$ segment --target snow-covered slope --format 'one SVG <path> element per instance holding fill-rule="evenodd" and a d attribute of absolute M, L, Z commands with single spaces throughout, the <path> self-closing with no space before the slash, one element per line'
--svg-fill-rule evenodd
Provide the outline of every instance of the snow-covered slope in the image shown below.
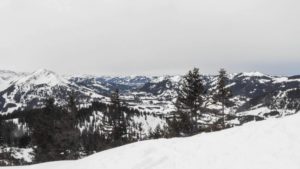
<path fill-rule="evenodd" d="M 0 91 L 1 91 L 5 89 L 10 86 L 10 84 L 14 81 L 19 79 L 20 78 L 24 77 L 27 74 L 23 73 L 18 73 L 11 71 L 4 70 L 0 70 Z"/>
<path fill-rule="evenodd" d="M 53 86 L 67 84 L 70 82 L 60 76 L 54 72 L 50 70 L 44 69 L 39 69 L 31 74 L 22 78 L 18 80 L 15 84 L 20 85 L 20 84 L 31 85 L 41 85 L 46 84 L 50 86 Z"/>
<path fill-rule="evenodd" d="M 129 107 L 145 112 L 153 114 L 162 114 L 168 116 L 170 112 L 174 112 L 178 86 L 182 76 L 130 76 L 118 77 L 96 76 L 85 75 L 61 76 L 51 70 L 41 69 L 32 73 L 25 74 L 8 71 L 0 71 L 0 114 L 7 114 L 12 112 L 21 108 L 33 108 L 43 106 L 45 99 L 49 97 L 55 97 L 57 105 L 65 105 L 71 92 L 76 92 L 80 106 L 87 106 L 93 101 L 109 102 L 110 93 L 116 89 L 120 90 L 121 100 Z M 242 73 L 229 74 L 229 83 L 227 87 L 232 91 L 231 103 L 226 106 L 225 112 L 228 114 L 234 114 L 240 116 L 246 116 L 250 114 L 264 118 L 270 116 L 279 116 L 288 114 L 292 114 L 300 110 L 300 76 L 282 77 L 272 76 L 257 72 L 246 72 Z M 217 76 L 213 75 L 203 75 L 203 82 L 207 91 L 206 100 L 204 104 L 205 108 L 204 114 L 208 113 L 210 117 L 203 117 L 202 121 L 207 121 L 204 123 L 211 123 L 223 117 L 216 113 L 223 107 L 219 103 L 215 103 L 210 97 L 213 93 L 216 87 L 217 81 Z M 216 112 L 212 118 L 212 112 Z"/>
<path fill-rule="evenodd" d="M 203 168 L 210 169 L 300 169 L 300 134 L 299 130 L 300 126 L 300 114 L 294 115 L 279 119 L 273 119 L 261 122 L 255 122 L 249 123 L 243 126 L 217 132 L 202 134 L 187 138 L 164 139 L 140 142 L 102 152 L 78 161 L 67 161 L 47 163 L 38 165 L 22 167 L 12 167 L 8 169 L 48 169 L 52 168 L 61 169 L 93 169 L 97 168 L 106 169 L 195 169 Z"/>
<path fill-rule="evenodd" d="M 16 110 L 25 108 L 29 108 L 29 109 L 43 106 L 46 98 L 52 97 L 56 99 L 56 104 L 63 105 L 67 103 L 68 98 L 70 94 L 74 92 L 79 98 L 77 99 L 86 101 L 91 100 L 95 98 L 101 99 L 104 97 L 95 93 L 90 89 L 83 86 L 79 86 L 71 82 L 54 72 L 49 70 L 44 69 L 40 69 L 32 73 L 26 74 L 10 82 L 8 86 L 4 90 L 0 91 L 0 113 L 3 114 L 11 113 Z"/>

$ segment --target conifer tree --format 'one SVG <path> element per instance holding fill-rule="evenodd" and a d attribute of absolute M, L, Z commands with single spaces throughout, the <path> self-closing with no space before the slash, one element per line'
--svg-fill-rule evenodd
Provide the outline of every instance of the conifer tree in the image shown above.
<path fill-rule="evenodd" d="M 177 110 L 174 115 L 178 118 L 180 118 L 176 121 L 180 124 L 171 124 L 174 126 L 178 126 L 176 127 L 186 134 L 191 134 L 197 132 L 198 128 L 198 126 L 197 122 L 200 111 L 200 109 L 203 103 L 203 99 L 204 89 L 202 82 L 202 79 L 200 75 L 199 70 L 198 68 L 194 68 L 194 69 L 189 71 L 183 78 L 180 84 L 177 101 L 175 105 L 177 109 Z"/>
<path fill-rule="evenodd" d="M 119 95 L 119 91 L 118 89 L 114 91 L 111 96 L 111 104 L 112 102 L 111 109 L 112 107 L 111 115 L 113 127 L 112 136 L 114 142 L 121 142 L 124 135 L 126 135 L 126 123 L 125 119 L 124 114 L 121 109 L 121 105 Z M 115 143 L 118 144 L 120 143 Z"/>
<path fill-rule="evenodd" d="M 68 112 L 72 113 L 75 117 L 77 115 L 75 114 L 79 111 L 78 110 L 76 103 L 77 102 L 76 99 L 76 95 L 74 91 L 69 95 L 68 107 L 66 108 L 68 108 Z"/>
<path fill-rule="evenodd" d="M 69 97 L 69 100 L 67 109 L 62 116 L 62 118 L 63 119 L 59 120 L 65 123 L 61 126 L 62 132 L 61 138 L 65 139 L 61 142 L 65 143 L 64 147 L 66 148 L 65 153 L 64 151 L 66 159 L 72 160 L 73 159 L 77 159 L 79 155 L 77 151 L 79 150 L 80 146 L 79 142 L 80 140 L 80 134 L 79 130 L 76 125 L 77 125 L 77 123 L 78 109 L 76 104 L 77 102 L 77 97 L 75 93 L 76 92 L 72 92 Z"/>
<path fill-rule="evenodd" d="M 36 162 L 41 162 L 52 161 L 57 160 L 57 155 L 56 150 L 53 143 L 54 143 L 55 124 L 56 124 L 55 118 L 56 114 L 54 103 L 54 99 L 52 98 L 48 98 L 45 103 L 46 107 L 45 108 L 38 111 L 37 112 L 32 118 L 33 118 L 32 123 L 30 125 L 32 132 L 32 136 L 33 144 L 37 146 L 35 150 L 35 158 Z"/>
<path fill-rule="evenodd" d="M 119 91 L 118 89 L 114 91 L 111 95 L 111 98 L 110 96 L 112 107 L 111 105 L 112 110 L 111 111 L 111 115 L 112 121 L 114 126 L 116 126 L 120 123 L 121 117 L 120 105 L 121 106 L 119 95 Z"/>
<path fill-rule="evenodd" d="M 4 142 L 4 134 L 2 130 L 3 130 L 3 122 L 4 121 L 0 120 L 0 146 L 3 146 Z"/>
<path fill-rule="evenodd" d="M 36 156 L 36 162 L 41 162 L 61 160 L 66 160 L 77 159 L 78 155 L 79 141 L 80 133 L 76 126 L 76 118 L 73 112 L 54 106 L 54 99 L 51 98 L 46 101 L 46 107 L 39 110 L 33 118 L 32 123 L 30 125 L 32 132 L 32 136 L 33 144 L 37 146 L 35 150 Z"/>
<path fill-rule="evenodd" d="M 223 127 L 225 127 L 225 104 L 228 103 L 228 100 L 231 94 L 230 89 L 226 87 L 228 83 L 228 76 L 226 70 L 222 68 L 223 69 L 220 69 L 217 82 L 217 89 L 215 94 L 214 95 L 214 100 L 218 102 L 221 102 L 222 106 L 223 123 Z"/>

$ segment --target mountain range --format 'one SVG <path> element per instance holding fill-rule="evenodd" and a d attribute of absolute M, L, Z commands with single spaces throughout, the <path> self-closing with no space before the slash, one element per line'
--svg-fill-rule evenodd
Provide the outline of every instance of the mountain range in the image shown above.
<path fill-rule="evenodd" d="M 174 105 L 181 76 L 130 76 L 116 77 L 102 76 L 80 75 L 65 76 L 46 69 L 41 69 L 31 73 L 21 73 L 10 71 L 0 71 L 0 114 L 7 114 L 19 109 L 42 107 L 45 99 L 49 97 L 55 97 L 57 105 L 63 105 L 67 103 L 67 99 L 71 92 L 75 92 L 78 99 L 78 103 L 82 106 L 88 106 L 92 101 L 109 102 L 109 97 L 112 91 L 119 89 L 121 100 L 130 107 L 152 113 L 168 113 L 174 110 Z M 257 110 L 257 114 L 269 113 L 277 110 L 280 114 L 297 112 L 300 108 L 299 97 L 300 99 L 300 76 L 272 76 L 257 72 L 245 72 L 241 73 L 229 74 L 228 88 L 232 91 L 232 105 L 228 106 L 226 110 L 227 113 L 246 113 L 250 111 Z M 215 90 L 217 82 L 217 75 L 203 75 L 203 82 L 207 91 L 207 95 L 205 105 L 209 110 L 217 110 L 221 108 L 217 103 L 213 103 L 208 95 Z"/>
<path fill-rule="evenodd" d="M 123 105 L 132 109 L 138 110 L 131 118 L 128 124 L 133 127 L 130 129 L 140 134 L 138 140 L 148 139 L 157 128 L 163 129 L 167 124 L 167 119 L 176 109 L 174 104 L 176 100 L 180 86 L 182 76 L 173 76 L 169 75 L 163 76 L 130 76 L 116 77 L 84 75 L 60 75 L 52 71 L 45 69 L 41 69 L 31 73 L 22 73 L 10 71 L 0 71 L 0 115 L 9 115 L 18 110 L 40 108 L 45 105 L 45 100 L 51 97 L 55 98 L 55 105 L 62 106 L 68 104 L 69 96 L 75 94 L 78 107 L 91 111 L 76 125 L 82 131 L 96 131 L 104 133 L 109 132 L 109 126 L 104 119 L 105 110 L 90 108 L 93 102 L 110 103 L 110 96 L 112 92 L 118 89 L 120 93 L 120 99 Z M 228 116 L 224 120 L 230 127 L 239 126 L 251 121 L 258 121 L 270 118 L 276 118 L 291 115 L 300 112 L 300 76 L 274 76 L 265 74 L 258 72 L 244 72 L 240 73 L 229 74 L 227 87 L 231 92 L 230 102 L 225 106 L 225 112 Z M 213 131 L 212 127 L 223 118 L 221 111 L 222 107 L 221 103 L 214 101 L 212 96 L 217 87 L 218 75 L 202 75 L 203 83 L 205 90 L 204 100 L 198 122 L 203 127 L 203 131 Z M 12 117 L 8 117 L 8 120 L 27 130 L 29 126 L 20 119 Z M 33 160 L 26 160 L 27 155 L 24 155 L 24 161 L 29 163 Z M 16 113 L 23 113 L 23 110 Z"/>

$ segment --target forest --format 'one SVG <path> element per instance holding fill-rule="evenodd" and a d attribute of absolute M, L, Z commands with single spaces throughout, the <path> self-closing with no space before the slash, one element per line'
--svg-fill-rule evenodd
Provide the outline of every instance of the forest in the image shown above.
<path fill-rule="evenodd" d="M 175 104 L 177 110 L 167 115 L 150 113 L 140 111 L 136 109 L 127 107 L 125 103 L 120 101 L 118 88 L 110 94 L 110 103 L 93 102 L 90 107 L 82 108 L 78 108 L 78 103 L 75 92 L 68 97 L 68 104 L 63 106 L 57 106 L 53 97 L 45 99 L 43 108 L 19 110 L 9 114 L 0 116 L 0 139 L 1 147 L 33 148 L 34 152 L 34 163 L 63 160 L 72 160 L 79 159 L 97 152 L 134 142 L 151 139 L 179 137 L 184 137 L 194 135 L 203 132 L 210 132 L 225 129 L 233 126 L 226 125 L 225 121 L 234 117 L 224 113 L 224 107 L 230 104 L 231 91 L 226 87 L 228 78 L 226 72 L 223 68 L 219 71 L 217 88 L 213 93 L 209 93 L 210 97 L 215 102 L 221 103 L 222 109 L 218 112 L 210 112 L 213 114 L 217 114 L 221 117 L 214 124 L 208 125 L 203 125 L 200 121 L 201 113 L 205 111 L 204 103 L 205 99 L 204 95 L 208 95 L 207 91 L 204 87 L 199 69 L 195 68 L 187 73 L 182 79 Z M 162 119 L 166 121 L 166 125 L 154 127 L 148 134 L 142 133 L 141 124 L 135 122 L 134 117 L 142 116 L 146 118 L 152 116 Z M 5 159 L 11 162 L 0 165 L 23 165 L 25 161 L 13 159 L 9 151 L 2 151 L 0 154 L 1 159 Z M 96 112 L 101 112 L 101 124 L 96 124 L 95 120 L 89 118 Z M 83 127 L 86 121 L 93 124 L 87 127 Z"/>

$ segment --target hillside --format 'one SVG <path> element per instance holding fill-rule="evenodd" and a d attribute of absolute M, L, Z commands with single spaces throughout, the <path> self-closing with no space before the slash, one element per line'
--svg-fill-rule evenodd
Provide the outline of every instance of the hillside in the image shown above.
<path fill-rule="evenodd" d="M 64 105 L 71 91 L 76 92 L 80 104 L 84 105 L 89 104 L 93 101 L 107 102 L 112 91 L 119 89 L 122 101 L 126 103 L 128 107 L 151 113 L 159 113 L 167 114 L 174 110 L 174 104 L 181 76 L 134 76 L 114 77 L 100 76 L 82 75 L 62 76 L 50 70 L 42 69 L 31 73 L 18 73 L 10 71 L 0 71 L 0 114 L 9 114 L 16 110 L 20 109 L 40 107 L 43 105 L 45 99 L 51 96 L 55 97 L 58 105 Z M 264 108 L 269 111 L 260 113 L 268 113 L 272 111 L 277 111 L 281 114 L 290 114 L 300 110 L 300 104 L 299 100 L 300 96 L 300 76 L 294 76 L 289 77 L 285 76 L 272 76 L 257 72 L 244 72 L 229 75 L 228 87 L 232 92 L 231 104 L 227 105 L 226 113 L 240 113 L 255 109 Z M 206 101 L 205 106 L 211 111 L 218 111 L 221 106 L 210 101 L 209 95 L 213 93 L 216 87 L 217 76 L 213 75 L 202 75 L 203 82 L 207 91 Z"/>
<path fill-rule="evenodd" d="M 146 136 L 158 126 L 163 127 L 166 123 L 166 119 L 175 108 L 174 103 L 176 99 L 178 87 L 181 80 L 181 76 L 133 76 L 113 77 L 103 76 L 81 75 L 63 76 L 46 69 L 41 69 L 31 73 L 18 73 L 10 71 L 0 71 L 0 75 L 2 87 L 7 87 L 0 89 L 0 115 L 8 115 L 16 110 L 40 108 L 45 105 L 45 100 L 50 96 L 55 98 L 56 104 L 61 106 L 67 104 L 69 96 L 75 91 L 78 108 L 89 107 L 93 101 L 97 101 L 108 104 L 111 93 L 116 89 L 120 89 L 120 98 L 124 106 L 140 111 L 139 115 L 133 116 L 133 122 L 140 126 L 143 135 Z M 227 87 L 232 91 L 232 96 L 228 105 L 226 105 L 225 113 L 229 116 L 226 123 L 232 126 L 240 125 L 256 119 L 265 119 L 271 117 L 279 117 L 296 113 L 300 110 L 300 76 L 284 77 L 272 76 L 257 72 L 246 72 L 230 74 Z M 201 117 L 199 121 L 204 127 L 208 128 L 223 117 L 219 114 L 221 107 L 220 103 L 212 101 L 211 97 L 216 88 L 217 77 L 214 75 L 202 75 L 204 85 L 207 91 Z M 97 131 L 100 126 L 104 125 L 103 118 L 103 114 L 105 110 L 94 109 L 79 125 L 81 129 L 92 128 Z"/>
<path fill-rule="evenodd" d="M 38 165 L 23 167 L 10 167 L 7 169 L 48 169 L 52 168 L 61 169 L 92 169 L 96 168 L 107 169 L 114 169 L 118 168 L 127 169 L 195 169 L 203 168 L 216 169 L 264 169 L 268 168 L 277 169 L 299 169 L 300 165 L 300 144 L 299 146 L 300 136 L 299 130 L 300 124 L 300 114 L 294 115 L 279 119 L 271 119 L 266 121 L 249 123 L 243 126 L 230 129 L 218 132 L 202 134 L 187 138 L 163 139 L 140 142 L 102 152 L 78 161 L 67 161 L 48 163 Z"/>

